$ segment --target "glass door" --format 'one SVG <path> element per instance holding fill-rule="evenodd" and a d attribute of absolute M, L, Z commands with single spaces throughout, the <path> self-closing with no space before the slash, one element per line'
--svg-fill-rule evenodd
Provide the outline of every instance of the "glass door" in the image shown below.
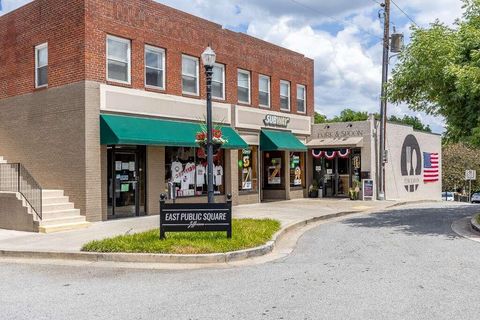
<path fill-rule="evenodd" d="M 344 197 L 348 196 L 349 192 L 350 184 L 350 173 L 349 158 L 337 158 L 337 191 L 336 196 L 343 197 Z"/>
<path fill-rule="evenodd" d="M 108 187 L 108 218 L 118 218 L 138 216 L 144 211 L 145 207 L 144 172 L 142 162 L 144 160 L 140 153 L 136 150 L 121 149 L 111 148 L 108 153 L 109 166 Z"/>
<path fill-rule="evenodd" d="M 327 197 L 334 197 L 336 194 L 337 187 L 336 180 L 336 171 L 337 166 L 336 159 L 332 159 L 332 160 L 325 159 L 325 164 L 324 185 L 324 196 Z"/>

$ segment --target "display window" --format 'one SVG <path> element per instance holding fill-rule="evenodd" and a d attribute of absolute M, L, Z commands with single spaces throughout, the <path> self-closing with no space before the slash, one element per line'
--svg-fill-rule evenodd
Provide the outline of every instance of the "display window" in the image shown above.
<path fill-rule="evenodd" d="M 290 186 L 294 187 L 305 188 L 305 153 L 301 152 L 290 152 Z"/>
<path fill-rule="evenodd" d="M 274 151 L 272 152 L 264 152 L 264 175 L 265 173 L 264 182 L 264 189 L 284 189 L 283 167 L 282 160 L 283 152 L 279 151 Z"/>
<path fill-rule="evenodd" d="M 256 192 L 258 189 L 257 164 L 258 154 L 258 146 L 253 146 L 246 149 L 240 150 L 238 151 L 239 179 L 239 192 Z"/>
<path fill-rule="evenodd" d="M 166 183 L 172 182 L 174 185 L 174 189 L 177 197 L 187 197 L 207 195 L 207 159 L 205 151 L 201 148 L 183 147 L 166 147 Z M 215 194 L 224 194 L 225 187 L 224 178 L 224 152 L 221 148 L 214 156 L 214 190 Z"/>

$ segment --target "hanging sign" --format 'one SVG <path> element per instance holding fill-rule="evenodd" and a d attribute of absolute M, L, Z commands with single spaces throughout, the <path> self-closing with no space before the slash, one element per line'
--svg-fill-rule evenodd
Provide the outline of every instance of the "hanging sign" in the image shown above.
<path fill-rule="evenodd" d="M 476 180 L 476 170 L 466 170 L 465 173 L 465 180 Z"/>
<path fill-rule="evenodd" d="M 192 232 L 223 231 L 227 232 L 227 237 L 231 239 L 232 233 L 232 206 L 231 195 L 227 195 L 227 202 L 223 203 L 200 203 L 196 204 L 190 203 L 178 204 L 169 204 L 165 203 L 166 195 L 162 193 L 160 203 L 160 239 L 165 239 L 165 232 Z"/>
<path fill-rule="evenodd" d="M 290 121 L 290 119 L 289 117 L 279 116 L 275 115 L 267 114 L 264 119 L 263 121 L 266 126 L 274 127 L 287 128 Z"/>

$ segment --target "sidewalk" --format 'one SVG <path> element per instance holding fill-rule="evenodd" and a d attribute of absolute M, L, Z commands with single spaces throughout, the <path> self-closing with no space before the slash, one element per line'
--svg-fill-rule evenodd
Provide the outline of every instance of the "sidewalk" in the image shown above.
<path fill-rule="evenodd" d="M 93 240 L 99 240 L 109 237 L 125 234 L 137 233 L 159 227 L 159 216 L 151 216 L 123 219 L 92 223 L 90 228 L 49 234 L 44 234 L 4 230 L 0 229 L 0 250 L 25 251 L 34 252 L 38 251 L 69 252 L 79 252 L 82 246 L 86 243 Z M 364 202 L 358 201 L 350 201 L 346 199 L 300 199 L 294 200 L 237 206 L 233 208 L 233 218 L 254 218 L 258 219 L 267 218 L 275 219 L 280 221 L 283 229 L 291 225 L 316 218 L 342 212 L 351 212 L 374 211 L 385 209 L 399 203 L 394 201 L 379 202 L 375 201 Z"/>

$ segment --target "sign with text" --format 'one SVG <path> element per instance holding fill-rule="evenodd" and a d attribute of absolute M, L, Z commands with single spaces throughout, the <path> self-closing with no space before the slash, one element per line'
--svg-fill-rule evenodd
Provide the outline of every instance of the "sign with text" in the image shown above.
<path fill-rule="evenodd" d="M 466 170 L 465 173 L 465 180 L 476 180 L 476 170 Z"/>
<path fill-rule="evenodd" d="M 160 239 L 165 239 L 165 232 L 180 232 L 223 231 L 227 232 L 227 237 L 231 239 L 232 229 L 232 208 L 231 195 L 226 196 L 228 199 L 226 203 L 201 203 L 195 204 L 191 203 L 179 204 L 169 204 L 165 203 L 166 196 L 162 193 L 160 203 Z"/>
<path fill-rule="evenodd" d="M 374 195 L 374 181 L 370 179 L 364 179 L 363 182 L 363 199 L 368 198 L 373 199 Z"/>
<path fill-rule="evenodd" d="M 271 114 L 267 114 L 264 119 L 263 121 L 266 126 L 274 127 L 287 128 L 290 121 L 290 119 L 289 117 L 273 115 Z"/>

